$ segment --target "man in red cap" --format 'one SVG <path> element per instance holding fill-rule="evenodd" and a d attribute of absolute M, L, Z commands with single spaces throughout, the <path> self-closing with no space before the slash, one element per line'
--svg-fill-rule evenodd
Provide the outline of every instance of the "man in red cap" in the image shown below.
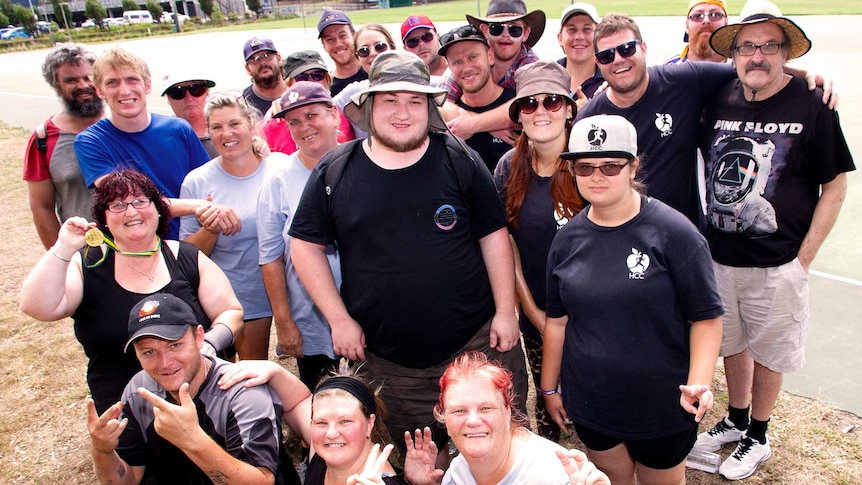
<path fill-rule="evenodd" d="M 428 65 L 433 85 L 435 76 L 442 76 L 448 67 L 448 63 L 444 56 L 439 55 L 438 51 L 441 46 L 439 35 L 433 23 L 427 15 L 411 15 L 401 24 L 401 37 L 405 50 L 414 53 Z"/>

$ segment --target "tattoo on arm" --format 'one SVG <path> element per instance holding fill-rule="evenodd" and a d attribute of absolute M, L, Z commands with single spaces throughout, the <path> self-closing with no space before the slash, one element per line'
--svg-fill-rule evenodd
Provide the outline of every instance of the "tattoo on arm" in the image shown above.
<path fill-rule="evenodd" d="M 212 481 L 215 485 L 219 485 L 228 484 L 230 477 L 219 471 L 214 470 L 207 473 L 207 475 Z"/>

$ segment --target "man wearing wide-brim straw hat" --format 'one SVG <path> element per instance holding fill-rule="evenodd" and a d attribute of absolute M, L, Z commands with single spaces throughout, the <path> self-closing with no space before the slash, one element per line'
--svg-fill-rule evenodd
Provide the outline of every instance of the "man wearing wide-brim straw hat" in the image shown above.
<path fill-rule="evenodd" d="M 772 456 L 766 430 L 785 373 L 801 370 L 805 362 L 804 349 L 808 325 L 808 268 L 834 224 L 846 194 L 846 172 L 856 169 L 836 113 L 821 103 L 822 90 L 810 92 L 804 80 L 785 74 L 786 61 L 806 54 L 812 43 L 801 29 L 769 1 L 750 1 L 743 9 L 740 22 L 717 29 L 709 39 L 714 51 L 731 58 L 738 77 L 719 91 L 703 114 L 701 144 L 705 173 L 707 233 L 717 283 L 725 308 L 721 354 L 724 358 L 729 398 L 727 417 L 698 437 L 695 448 L 715 452 L 726 444 L 736 443 L 736 450 L 720 465 L 719 472 L 728 479 L 742 479 L 754 474 L 759 464 Z"/>
<path fill-rule="evenodd" d="M 439 379 L 452 357 L 465 350 L 477 350 L 501 361 L 513 372 L 519 410 L 526 408 L 527 374 L 514 307 L 514 261 L 503 208 L 489 172 L 478 155 L 447 131 L 436 106 L 444 102 L 445 92 L 429 85 L 428 65 L 413 53 L 392 50 L 380 54 L 372 63 L 368 89 L 353 97 L 344 114 L 369 133 L 368 139 L 344 143 L 324 157 L 309 178 L 290 228 L 292 261 L 303 284 L 331 327 L 335 353 L 353 360 L 364 360 L 363 369 L 377 382 L 385 382 L 381 395 L 390 413 L 385 422 L 394 442 L 404 451 L 404 431 L 428 427 L 445 455 L 446 431 L 435 422 L 432 410 L 439 397 Z M 340 295 L 325 257 L 325 247 L 335 243 L 341 256 L 342 287 Z"/>

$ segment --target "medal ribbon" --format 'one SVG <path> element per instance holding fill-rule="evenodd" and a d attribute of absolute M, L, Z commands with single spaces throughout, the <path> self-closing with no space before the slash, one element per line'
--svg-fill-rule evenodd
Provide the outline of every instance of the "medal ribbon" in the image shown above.
<path fill-rule="evenodd" d="M 111 249 L 118 253 L 126 256 L 141 257 L 147 257 L 152 255 L 159 250 L 162 242 L 161 238 L 157 237 L 157 243 L 153 249 L 141 252 L 125 252 L 119 249 L 114 242 L 107 235 L 103 235 L 104 243 Z M 99 261 L 91 265 L 86 265 L 86 268 L 94 268 L 99 266 L 104 263 L 107 255 L 107 251 L 104 251 L 103 255 Z M 87 261 L 88 250 L 92 247 L 88 246 L 85 250 L 84 257 L 84 261 Z"/>

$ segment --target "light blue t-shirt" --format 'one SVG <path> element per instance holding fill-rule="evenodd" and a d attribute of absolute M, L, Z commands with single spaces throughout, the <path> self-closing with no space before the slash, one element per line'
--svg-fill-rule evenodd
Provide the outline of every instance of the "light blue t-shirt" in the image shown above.
<path fill-rule="evenodd" d="M 272 312 L 266 295 L 261 271 L 258 262 L 258 247 L 256 223 L 257 198 L 267 174 L 272 168 L 286 163 L 287 156 L 280 153 L 274 153 L 262 161 L 253 174 L 243 177 L 237 177 L 230 174 L 223 168 L 220 158 L 216 158 L 189 173 L 183 182 L 180 194 L 181 198 L 205 199 L 209 194 L 217 202 L 233 209 L 242 220 L 242 229 L 239 233 L 229 236 L 220 234 L 210 257 L 226 274 L 244 310 L 244 319 L 248 320 L 270 316 Z M 180 237 L 184 239 L 201 228 L 194 214 L 181 217 Z"/>
<path fill-rule="evenodd" d="M 291 315 L 301 332 L 303 341 L 302 349 L 304 356 L 325 355 L 331 359 L 335 358 L 329 324 L 321 312 L 316 306 L 300 281 L 290 257 L 290 237 L 288 231 L 306 183 L 311 171 L 300 162 L 297 152 L 289 156 L 287 163 L 280 163 L 270 171 L 261 188 L 257 211 L 257 225 L 259 248 L 259 265 L 268 264 L 284 254 L 286 282 Z M 341 275 L 339 259 L 334 246 L 326 247 L 326 254 L 337 288 L 341 286 Z"/>

